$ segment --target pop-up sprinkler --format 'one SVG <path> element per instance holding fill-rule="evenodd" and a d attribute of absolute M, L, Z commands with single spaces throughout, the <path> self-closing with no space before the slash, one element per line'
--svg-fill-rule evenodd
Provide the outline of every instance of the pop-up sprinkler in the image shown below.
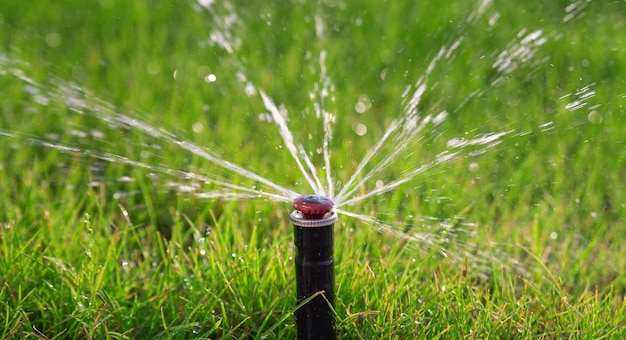
<path fill-rule="evenodd" d="M 333 310 L 335 301 L 334 286 L 333 227 L 338 215 L 333 211 L 333 203 L 329 198 L 313 195 L 297 197 L 293 203 L 294 211 L 289 215 L 294 226 L 294 241 L 296 248 L 295 264 L 296 268 L 297 300 L 299 304 L 305 300 L 310 299 L 295 311 L 298 334 L 298 339 L 336 339 L 335 318 Z"/>

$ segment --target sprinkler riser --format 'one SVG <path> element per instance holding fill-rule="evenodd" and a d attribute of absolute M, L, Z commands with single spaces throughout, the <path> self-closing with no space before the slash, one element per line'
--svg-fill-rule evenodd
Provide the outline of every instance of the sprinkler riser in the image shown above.
<path fill-rule="evenodd" d="M 295 312 L 298 340 L 321 339 L 336 339 L 336 326 L 334 312 L 335 297 L 334 288 L 334 239 L 333 234 L 334 224 L 337 219 L 337 215 L 332 209 L 334 204 L 329 199 L 319 196 L 309 195 L 296 198 L 293 203 L 294 210 L 290 216 L 294 229 L 294 243 L 296 250 L 295 258 L 297 298 L 298 305 L 303 304 Z"/>
<path fill-rule="evenodd" d="M 321 227 L 310 227 L 294 226 L 294 237 L 296 249 L 295 265 L 296 269 L 297 297 L 298 304 L 319 292 L 323 292 L 323 296 L 318 295 L 295 311 L 298 334 L 298 339 L 336 339 L 336 333 L 335 318 L 333 312 L 335 302 L 334 285 L 333 231 L 334 224 Z"/>

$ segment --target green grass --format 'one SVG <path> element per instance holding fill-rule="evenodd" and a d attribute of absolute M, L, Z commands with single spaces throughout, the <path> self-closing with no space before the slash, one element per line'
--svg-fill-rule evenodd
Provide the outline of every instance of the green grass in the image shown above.
<path fill-rule="evenodd" d="M 302 194 L 310 191 L 273 126 L 257 118 L 265 110 L 259 96 L 247 96 L 236 75 L 239 71 L 288 110 L 293 134 L 311 151 L 322 132 L 311 118 L 312 104 L 309 94 L 320 81 L 319 53 L 325 50 L 327 71 L 334 84 L 334 99 L 325 102 L 329 111 L 337 114 L 333 142 L 334 177 L 344 184 L 389 123 L 402 114 L 402 92 L 423 74 L 440 49 L 462 37 L 461 46 L 433 70 L 419 109 L 426 113 L 450 112 L 448 120 L 412 145 L 410 155 L 393 164 L 379 179 L 387 182 L 442 152 L 451 138 L 514 130 L 502 143 L 485 154 L 464 156 L 434 168 L 396 190 L 347 208 L 395 224 L 394 234 L 341 215 L 336 227 L 336 307 L 339 338 L 623 338 L 626 319 L 626 264 L 622 249 L 626 227 L 626 69 L 625 2 L 575 2 L 586 6 L 581 17 L 563 23 L 569 3 L 563 0 L 531 5 L 495 2 L 479 20 L 467 22 L 479 5 L 461 1 L 448 5 L 349 1 L 317 5 L 316 1 L 257 4 L 232 3 L 239 20 L 229 31 L 242 42 L 232 55 L 208 41 L 211 31 L 222 30 L 229 9 L 217 6 L 214 16 L 191 1 L 98 1 L 3 1 L 0 6 L 0 192 L 0 338 L 295 338 L 295 281 L 289 202 L 204 200 L 179 191 L 175 185 L 195 182 L 143 168 L 42 146 L 41 140 L 76 147 L 104 156 L 109 153 L 154 166 L 190 171 L 250 187 L 259 184 L 224 170 L 163 140 L 102 120 L 104 112 L 120 112 L 164 128 Z M 513 51 L 524 35 L 540 29 L 547 41 L 500 86 L 491 85 L 500 75 L 491 66 L 500 51 Z M 588 85 L 595 92 L 579 110 L 566 109 L 577 91 Z M 80 115 L 66 98 L 69 84 L 78 84 L 71 95 L 91 105 Z M 370 99 L 372 107 L 360 115 L 353 108 L 362 94 Z M 325 38 L 316 38 L 314 14 L 325 21 Z M 433 244 L 408 240 L 401 235 L 426 234 Z M 367 135 L 357 136 L 352 127 L 359 122 L 368 126 Z M 31 85 L 15 76 L 20 72 L 34 81 Z M 207 73 L 216 74 L 217 82 L 204 82 Z M 478 90 L 480 94 L 465 103 L 468 95 Z M 499 18 L 492 28 L 487 21 Z M 550 130 L 539 126 L 551 122 Z"/>

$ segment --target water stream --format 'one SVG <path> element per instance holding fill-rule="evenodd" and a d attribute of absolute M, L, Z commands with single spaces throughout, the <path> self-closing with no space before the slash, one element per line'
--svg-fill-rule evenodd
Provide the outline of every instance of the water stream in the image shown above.
<path fill-rule="evenodd" d="M 462 115 L 471 115 L 474 103 L 490 100 L 492 92 L 520 79 L 533 79 L 535 73 L 549 62 L 549 56 L 541 50 L 552 39 L 559 39 L 558 32 L 548 32 L 541 28 L 521 28 L 509 43 L 485 54 L 482 66 L 491 69 L 492 75 L 487 84 L 453 94 L 457 100 L 437 100 L 432 97 L 450 90 L 442 76 L 464 51 L 472 49 L 472 42 L 462 34 L 453 37 L 428 56 L 415 56 L 429 60 L 415 79 L 410 79 L 411 71 L 403 91 L 396 96 L 401 108 L 399 113 L 389 112 L 387 121 L 365 153 L 350 155 L 355 164 L 348 177 L 333 153 L 345 142 L 334 136 L 343 112 L 332 112 L 338 108 L 335 98 L 342 95 L 333 81 L 333 69 L 329 62 L 331 52 L 323 48 L 329 34 L 335 33 L 322 12 L 311 14 L 310 29 L 315 32 L 316 46 L 306 53 L 312 73 L 317 77 L 312 88 L 306 89 L 311 105 L 308 110 L 295 114 L 254 81 L 245 57 L 238 54 L 249 38 L 237 36 L 236 27 L 247 24 L 240 17 L 233 3 L 198 0 L 194 5 L 199 15 L 207 16 L 211 24 L 206 33 L 208 44 L 226 54 L 237 73 L 229 75 L 236 78 L 245 97 L 262 104 L 254 114 L 270 129 L 278 133 L 292 162 L 287 168 L 299 170 L 304 186 L 281 183 L 266 172 L 253 171 L 245 165 L 229 160 L 228 153 L 198 144 L 157 123 L 149 122 L 145 115 L 124 112 L 111 103 L 72 81 L 53 76 L 41 82 L 29 75 L 29 63 L 0 53 L 0 77 L 21 83 L 33 106 L 64 105 L 70 115 L 91 117 L 100 122 L 99 129 L 145 135 L 153 144 L 141 147 L 140 157 L 108 151 L 101 130 L 69 127 L 67 133 L 74 135 L 70 143 L 56 134 L 40 136 L 2 126 L 0 134 L 3 138 L 53 149 L 65 153 L 143 169 L 179 180 L 177 191 L 200 198 L 230 200 L 261 199 L 268 201 L 289 202 L 299 195 L 312 193 L 333 199 L 339 214 L 359 220 L 375 229 L 417 244 L 416 248 L 434 247 L 453 260 L 461 262 L 471 251 L 473 264 L 494 260 L 505 263 L 514 260 L 503 258 L 493 259 L 487 250 L 474 251 L 476 247 L 496 246 L 475 239 L 477 224 L 459 221 L 463 217 L 433 218 L 423 215 L 421 229 L 408 231 L 402 220 L 396 223 L 363 213 L 359 208 L 364 202 L 418 184 L 422 177 L 434 171 L 443 171 L 447 165 L 466 159 L 471 159 L 498 148 L 505 139 L 521 139 L 536 133 L 548 133 L 555 128 L 549 117 L 522 128 L 509 124 L 496 131 L 475 127 L 461 135 L 451 134 L 444 125 Z M 502 17 L 492 1 L 478 1 L 463 23 L 462 27 L 481 27 L 487 30 L 497 30 Z M 152 155 L 165 148 L 180 151 L 204 160 L 220 170 L 192 169 L 156 161 Z M 588 109 L 589 114 L 598 107 L 589 102 L 594 97 L 593 83 L 574 93 L 563 93 L 559 99 L 567 110 Z M 584 15 L 586 1 L 574 1 L 563 14 L 564 24 Z M 365 96 L 355 104 L 354 111 L 364 112 L 372 105 Z M 367 134 L 367 124 L 355 123 L 355 136 Z M 213 73 L 206 75 L 207 82 L 220 81 Z M 457 238 L 466 240 L 455 242 L 456 249 L 449 249 L 447 245 Z M 307 131 L 298 129 L 302 124 L 304 120 L 312 128 Z M 424 158 L 417 150 L 431 148 Z M 241 177 L 250 182 L 253 186 L 242 184 Z M 383 69 L 381 79 L 387 76 Z M 124 143 L 123 139 L 112 143 Z"/>

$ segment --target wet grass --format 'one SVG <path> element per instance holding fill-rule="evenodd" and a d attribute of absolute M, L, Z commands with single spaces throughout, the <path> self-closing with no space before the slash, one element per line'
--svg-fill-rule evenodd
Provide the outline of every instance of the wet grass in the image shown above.
<path fill-rule="evenodd" d="M 236 73 L 244 69 L 247 78 L 289 109 L 293 131 L 309 131 L 314 140 L 321 131 L 298 114 L 313 110 L 309 95 L 320 79 L 318 54 L 325 49 L 328 73 L 335 85 L 335 100 L 326 102 L 328 110 L 337 113 L 333 156 L 337 178 L 345 182 L 363 156 L 402 109 L 401 93 L 421 76 L 441 48 L 462 37 L 462 46 L 434 70 L 420 107 L 426 114 L 447 110 L 450 119 L 410 148 L 412 153 L 390 168 L 381 180 L 388 181 L 438 154 L 451 138 L 484 132 L 516 130 L 485 155 L 468 155 L 438 167 L 389 194 L 366 201 L 350 209 L 401 224 L 393 231 L 425 235 L 427 242 L 411 241 L 343 216 L 336 226 L 337 319 L 340 338 L 622 338 L 625 320 L 626 262 L 622 254 L 626 224 L 625 55 L 625 9 L 622 3 L 552 2 L 537 6 L 493 4 L 479 21 L 467 22 L 478 5 L 464 2 L 449 6 L 348 2 L 319 6 L 314 2 L 235 6 L 240 22 L 229 29 L 242 43 L 233 55 L 208 41 L 211 31 L 222 29 L 229 10 L 220 7 L 214 17 L 193 2 L 175 5 L 164 2 L 5 2 L 0 5 L 0 159 L 0 338 L 294 338 L 295 294 L 292 239 L 287 202 L 203 200 L 182 192 L 187 180 L 139 167 L 42 146 L 41 140 L 124 157 L 151 165 L 208 174 L 248 186 L 259 185 L 220 169 L 159 139 L 102 120 L 101 111 L 122 112 L 164 128 L 301 193 L 308 190 L 274 128 L 257 118 L 264 109 L 258 96 L 247 97 Z M 504 50 L 512 51 L 526 34 L 540 29 L 547 41 L 499 86 L 490 85 L 503 74 L 494 71 L 492 61 Z M 67 92 L 94 105 L 80 115 L 67 99 Z M 325 39 L 316 38 L 314 12 L 326 23 Z M 372 106 L 362 114 L 353 109 L 360 97 Z M 365 136 L 355 134 L 356 123 L 368 127 Z M 562 20 L 585 5 L 577 20 Z M 568 107 L 577 97 L 584 105 L 576 110 Z M 203 80 L 209 72 L 217 76 L 213 84 Z M 15 69 L 34 81 L 18 80 Z M 470 93 L 484 91 L 463 105 Z M 304 136 L 307 147 L 316 146 Z"/>

